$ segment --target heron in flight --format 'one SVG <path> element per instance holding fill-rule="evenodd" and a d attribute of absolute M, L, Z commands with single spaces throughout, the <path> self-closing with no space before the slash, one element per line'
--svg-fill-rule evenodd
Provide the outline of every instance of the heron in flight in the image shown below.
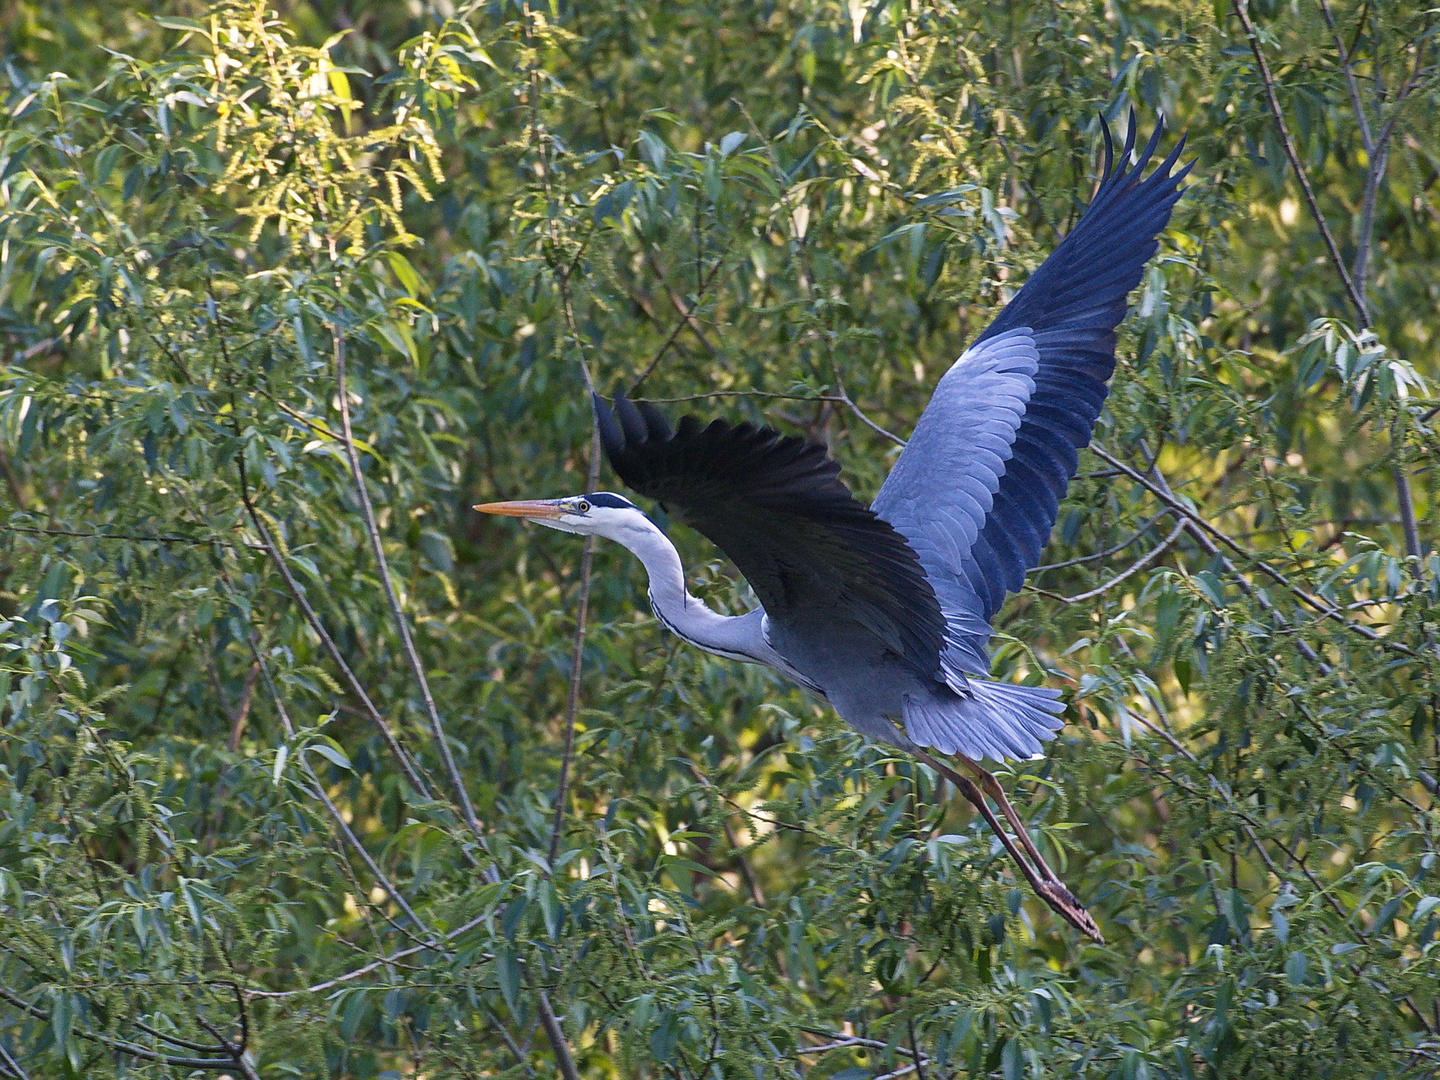
<path fill-rule="evenodd" d="M 1068 922 L 1099 942 L 1095 921 L 1044 861 L 999 784 L 979 761 L 1036 758 L 1061 725 L 1058 690 L 991 681 L 987 650 L 993 616 L 1040 557 L 1107 393 L 1115 363 L 1116 329 L 1177 199 L 1189 165 L 1173 173 L 1184 139 L 1147 178 L 1144 173 L 1163 132 L 1163 120 L 1134 164 L 1135 115 L 1118 164 L 1106 126 L 1104 177 L 1077 225 L 944 376 L 870 508 L 855 500 L 823 445 L 757 426 L 683 417 L 674 429 L 655 406 L 617 396 L 612 408 L 596 395 L 595 415 L 606 456 L 622 482 L 709 538 L 741 571 L 761 605 L 738 618 L 721 615 L 690 594 L 677 548 L 641 509 L 620 494 L 598 492 L 557 499 L 489 503 L 477 511 L 523 518 L 554 529 L 615 539 L 640 558 L 648 573 L 650 603 L 660 623 L 690 643 L 725 658 L 765 665 L 823 698 L 858 732 L 931 764 L 977 807 L 1037 894 Z M 974 781 L 937 759 L 932 751 L 957 759 Z M 985 800 L 992 799 L 1015 833 L 1009 835 Z"/>

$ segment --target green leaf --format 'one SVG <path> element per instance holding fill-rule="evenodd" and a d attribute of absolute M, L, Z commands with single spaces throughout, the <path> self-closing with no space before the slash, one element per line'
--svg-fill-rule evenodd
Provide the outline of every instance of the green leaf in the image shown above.
<path fill-rule="evenodd" d="M 1302 952 L 1295 951 L 1288 955 L 1285 965 L 1285 971 L 1286 979 L 1292 987 L 1299 987 L 1303 986 L 1308 975 L 1309 964 L 1307 956 Z"/>
<path fill-rule="evenodd" d="M 392 272 L 411 297 L 420 297 L 422 290 L 421 278 L 407 258 L 399 252 L 386 252 L 386 260 Z"/>
<path fill-rule="evenodd" d="M 495 950 L 495 968 L 498 984 L 507 1005 L 512 1012 L 518 1012 L 518 1005 L 521 980 L 520 968 L 514 952 L 509 948 L 501 946 Z"/>
<path fill-rule="evenodd" d="M 309 745 L 306 749 L 319 754 L 341 769 L 353 772 L 353 767 L 349 759 L 338 746 L 325 742 L 317 741 Z"/>

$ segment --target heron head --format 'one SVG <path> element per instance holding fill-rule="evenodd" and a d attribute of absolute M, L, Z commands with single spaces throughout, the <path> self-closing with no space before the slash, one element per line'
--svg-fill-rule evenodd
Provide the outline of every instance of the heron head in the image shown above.
<path fill-rule="evenodd" d="M 587 535 L 598 535 L 616 539 L 629 529 L 651 525 L 643 512 L 627 499 L 609 492 L 596 492 L 550 500 L 526 500 L 475 505 L 474 509 L 483 513 L 522 518 L 562 531 Z"/>

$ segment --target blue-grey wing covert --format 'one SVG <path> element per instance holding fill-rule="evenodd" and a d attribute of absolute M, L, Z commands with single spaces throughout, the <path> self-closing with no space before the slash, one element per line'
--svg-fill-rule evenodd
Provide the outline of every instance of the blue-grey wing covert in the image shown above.
<path fill-rule="evenodd" d="M 1116 165 L 1108 126 L 1104 178 L 1078 224 L 943 378 L 872 508 L 909 540 L 932 583 L 949 627 L 942 668 L 977 675 L 987 674 L 990 621 L 1009 592 L 1017 592 L 1047 543 L 1061 501 L 1104 402 L 1115 363 L 1116 328 L 1126 313 L 1126 295 L 1137 285 L 1180 193 L 1179 185 L 1190 166 L 1172 172 L 1185 140 L 1147 178 L 1143 175 L 1164 129 L 1159 125 L 1133 168 L 1128 165 L 1135 143 L 1134 113 L 1120 163 Z M 916 740 L 943 724 L 917 711 L 906 723 Z M 955 734 L 960 742 L 986 741 L 982 732 Z M 993 722 L 975 713 L 967 722 L 993 728 Z"/>

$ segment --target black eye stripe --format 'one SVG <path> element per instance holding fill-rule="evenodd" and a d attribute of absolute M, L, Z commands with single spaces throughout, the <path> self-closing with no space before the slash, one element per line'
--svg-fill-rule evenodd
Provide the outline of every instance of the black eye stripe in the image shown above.
<path fill-rule="evenodd" d="M 594 507 L 600 507 L 612 509 L 635 509 L 635 505 L 623 497 L 607 492 L 594 492 L 586 496 L 586 500 Z"/>

